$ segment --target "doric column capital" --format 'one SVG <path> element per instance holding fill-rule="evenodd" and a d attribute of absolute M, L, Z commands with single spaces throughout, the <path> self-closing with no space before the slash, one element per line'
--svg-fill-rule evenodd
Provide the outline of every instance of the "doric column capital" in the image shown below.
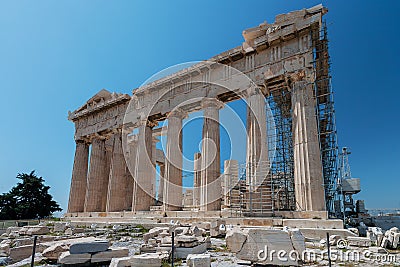
<path fill-rule="evenodd" d="M 223 108 L 224 107 L 224 103 L 215 98 L 205 98 L 201 101 L 201 105 L 203 109 L 206 108 L 213 107 L 219 109 Z"/>
<path fill-rule="evenodd" d="M 185 119 L 188 115 L 188 113 L 181 108 L 177 107 L 179 108 L 174 108 L 170 113 L 169 111 L 168 118 L 173 117 L 175 117 L 181 119 Z"/>
<path fill-rule="evenodd" d="M 246 91 L 247 97 L 250 97 L 254 95 L 263 95 L 263 88 L 259 86 L 253 86 L 249 87 Z"/>

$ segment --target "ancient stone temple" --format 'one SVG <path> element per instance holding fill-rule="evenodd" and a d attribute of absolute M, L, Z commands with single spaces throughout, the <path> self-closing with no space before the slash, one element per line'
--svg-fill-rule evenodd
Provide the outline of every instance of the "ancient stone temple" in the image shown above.
<path fill-rule="evenodd" d="M 329 59 L 322 17 L 328 11 L 320 5 L 315 7 L 276 16 L 274 23 L 265 23 L 243 31 L 244 42 L 239 46 L 224 52 L 210 59 L 144 85 L 134 90 L 131 95 L 114 93 L 102 89 L 82 106 L 69 114 L 68 119 L 75 124 L 75 140 L 76 146 L 67 216 L 135 216 L 157 214 L 170 217 L 196 212 L 205 216 L 281 216 L 297 218 L 327 217 L 331 199 L 330 186 L 333 177 L 327 164 L 330 156 L 324 152 L 332 146 L 329 135 L 332 119 L 320 109 L 330 104 Z M 243 99 L 247 106 L 247 118 L 246 122 L 247 140 L 246 162 L 243 168 L 234 157 L 221 163 L 219 113 L 226 103 Z M 193 189 L 182 191 L 182 124 L 191 112 L 203 111 L 202 143 L 200 151 L 194 155 Z M 167 140 L 165 149 L 156 148 L 161 136 Z M 168 125 L 161 126 L 166 120 Z"/>

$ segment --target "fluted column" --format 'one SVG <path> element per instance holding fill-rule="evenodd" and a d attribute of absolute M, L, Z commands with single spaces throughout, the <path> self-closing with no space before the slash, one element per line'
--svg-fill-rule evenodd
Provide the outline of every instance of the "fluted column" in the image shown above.
<path fill-rule="evenodd" d="M 316 113 L 316 102 L 313 96 L 313 86 L 304 81 L 298 81 L 294 83 L 292 91 L 292 112 L 294 161 L 294 176 L 296 204 L 297 210 L 304 211 L 325 211 L 325 197 L 323 183 L 322 165 L 318 134 L 318 129 Z"/>
<path fill-rule="evenodd" d="M 194 176 L 193 195 L 193 206 L 195 207 L 199 207 L 200 205 L 200 194 L 201 188 L 200 190 L 201 182 L 201 153 L 195 153 L 194 156 Z"/>
<path fill-rule="evenodd" d="M 272 197 L 271 182 L 268 175 L 269 169 L 267 130 L 267 123 L 265 97 L 259 87 L 250 87 L 247 92 L 247 140 L 246 175 L 246 182 L 248 185 L 248 189 L 246 197 L 247 201 L 247 207 L 250 212 L 264 213 L 272 211 Z"/>
<path fill-rule="evenodd" d="M 248 90 L 247 105 L 247 156 L 246 160 L 247 176 L 246 174 L 247 183 L 252 185 L 254 189 L 261 185 L 265 180 L 268 170 L 268 151 L 266 117 L 266 109 L 265 98 L 260 89 L 256 87 L 253 87 Z"/>
<path fill-rule="evenodd" d="M 165 179 L 164 180 L 165 172 L 165 164 L 160 164 L 159 166 L 160 170 L 159 179 L 158 196 L 158 202 L 163 203 L 164 201 L 163 199 Z"/>
<path fill-rule="evenodd" d="M 80 140 L 76 140 L 76 147 L 74 161 L 72 177 L 71 182 L 70 193 L 68 207 L 68 213 L 75 212 L 84 212 L 85 200 L 86 188 L 87 184 L 88 164 L 89 148 L 89 144 L 84 141 Z"/>
<path fill-rule="evenodd" d="M 134 209 L 136 206 L 135 201 L 136 203 L 136 193 L 137 183 L 135 175 L 136 169 L 137 150 L 138 136 L 136 135 L 131 135 L 127 137 L 128 151 L 128 153 L 127 158 L 128 156 L 127 165 L 128 179 L 131 179 L 131 188 L 128 189 L 130 195 L 130 204 L 129 208 L 134 211 Z"/>
<path fill-rule="evenodd" d="M 126 174 L 126 165 L 122 145 L 122 134 L 120 129 L 118 132 L 114 134 L 114 141 L 112 153 L 110 174 L 109 178 L 108 191 L 107 206 L 106 211 L 111 212 L 119 211 L 123 211 L 126 207 L 126 196 L 125 192 L 128 186 Z"/>
<path fill-rule="evenodd" d="M 90 159 L 90 165 L 89 170 L 85 204 L 85 212 L 98 212 L 105 211 L 105 206 L 103 206 L 103 200 L 107 195 L 108 176 L 105 143 L 105 139 L 103 138 L 97 137 L 92 140 L 92 145 Z"/>
<path fill-rule="evenodd" d="M 164 195 L 163 199 L 164 201 L 164 210 L 180 210 L 182 207 L 182 166 L 183 162 L 182 153 L 182 121 L 186 114 L 183 110 L 178 109 L 171 112 L 168 117 L 168 121 L 167 142 L 166 147 L 165 170 Z"/>
<path fill-rule="evenodd" d="M 230 202 L 231 196 L 230 195 L 231 190 L 238 182 L 239 170 L 238 165 L 238 161 L 236 160 L 225 160 L 224 163 L 224 174 L 223 187 L 224 205 L 226 206 L 230 206 Z"/>
<path fill-rule="evenodd" d="M 152 129 L 154 125 L 147 121 L 142 121 L 139 127 L 138 139 L 135 166 L 135 175 L 134 192 L 132 204 L 132 211 L 149 211 L 151 206 L 155 204 L 153 188 L 153 184 L 155 179 L 155 169 L 153 165 L 152 158 L 153 145 L 152 138 Z"/>
<path fill-rule="evenodd" d="M 216 211 L 221 209 L 221 201 L 222 193 L 220 181 L 217 181 L 220 175 L 220 137 L 219 114 L 219 109 L 223 107 L 222 103 L 216 99 L 212 98 L 205 98 L 202 103 L 204 114 L 203 135 L 201 156 L 202 154 L 201 167 L 201 198 L 200 209 L 208 211 Z"/>

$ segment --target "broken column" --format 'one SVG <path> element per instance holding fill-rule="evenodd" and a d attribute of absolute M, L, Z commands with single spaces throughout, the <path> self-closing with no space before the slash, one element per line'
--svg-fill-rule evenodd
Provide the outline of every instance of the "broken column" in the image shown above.
<path fill-rule="evenodd" d="M 316 101 L 313 95 L 313 85 L 304 81 L 298 81 L 294 83 L 292 91 L 292 107 L 293 139 L 294 161 L 294 174 L 295 194 L 297 210 L 302 211 L 321 211 L 325 210 L 325 201 L 322 168 L 321 155 L 318 137 L 318 129 L 316 113 Z"/>
<path fill-rule="evenodd" d="M 221 209 L 221 184 L 218 180 L 220 173 L 220 136 L 219 113 L 219 109 L 223 108 L 223 103 L 214 98 L 205 98 L 202 103 L 202 105 L 204 112 L 204 121 L 203 128 L 201 169 L 201 184 L 200 209 L 207 211 L 217 211 Z"/>
<path fill-rule="evenodd" d="M 164 210 L 171 210 L 169 211 L 180 210 L 182 207 L 182 166 L 183 162 L 182 153 L 182 119 L 186 116 L 186 112 L 178 108 L 172 111 L 168 116 L 168 125 L 166 151 L 165 166 L 164 197 L 163 195 L 164 206 Z"/>
<path fill-rule="evenodd" d="M 89 148 L 89 144 L 82 140 L 76 140 L 76 147 L 72 177 L 70 193 L 68 207 L 68 213 L 75 212 L 83 212 L 85 204 L 85 198 L 87 183 L 88 164 Z"/>
<path fill-rule="evenodd" d="M 90 163 L 87 186 L 86 194 L 85 207 L 85 212 L 98 212 L 105 211 L 105 206 L 103 206 L 104 201 L 102 199 L 107 197 L 108 176 L 106 155 L 105 142 L 105 137 L 98 136 L 93 138 L 90 159 Z"/>

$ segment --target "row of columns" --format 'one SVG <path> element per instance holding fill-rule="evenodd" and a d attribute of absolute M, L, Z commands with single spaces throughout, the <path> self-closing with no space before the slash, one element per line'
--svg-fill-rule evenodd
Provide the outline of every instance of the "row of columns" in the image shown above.
<path fill-rule="evenodd" d="M 135 179 L 131 176 L 126 163 L 122 146 L 122 130 L 116 131 L 113 135 L 112 142 L 107 138 L 100 136 L 91 139 L 90 165 L 88 167 L 89 155 L 89 143 L 77 139 L 68 211 L 73 212 L 83 212 L 120 211 L 128 209 L 135 211 L 145 211 L 155 204 L 155 184 L 156 168 L 154 159 L 156 151 L 153 139 L 152 129 L 155 125 L 146 120 L 140 123 L 137 137 L 131 142 L 127 151 L 130 167 Z M 292 94 L 295 196 L 299 210 L 325 210 L 321 157 L 317 132 L 317 122 L 311 87 L 304 82 L 296 82 Z M 201 152 L 195 155 L 193 204 L 205 211 L 216 211 L 221 209 L 222 188 L 219 180 L 220 174 L 220 138 L 219 111 L 224 105 L 215 98 L 206 98 L 201 102 L 204 111 L 203 138 Z M 253 191 L 257 193 L 257 187 L 268 184 L 266 180 L 269 166 L 265 98 L 259 88 L 250 88 L 247 97 L 248 108 L 247 115 L 247 183 L 255 186 Z M 162 176 L 159 183 L 158 200 L 163 203 L 163 209 L 173 211 L 182 209 L 182 121 L 187 114 L 179 108 L 168 114 L 168 125 L 165 164 L 159 165 Z M 262 200 L 267 203 L 272 202 L 272 192 Z M 109 143 L 113 149 L 106 149 Z"/>

